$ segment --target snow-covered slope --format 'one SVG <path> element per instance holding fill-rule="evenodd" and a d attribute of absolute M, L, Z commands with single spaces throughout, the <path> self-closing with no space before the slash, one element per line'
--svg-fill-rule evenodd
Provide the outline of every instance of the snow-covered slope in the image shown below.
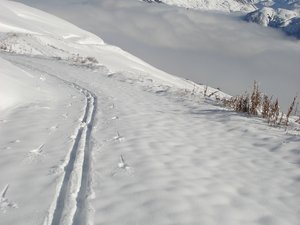
<path fill-rule="evenodd" d="M 95 224 L 117 225 L 121 224 L 168 225 L 204 224 L 209 225 L 272 224 L 298 225 L 300 209 L 299 130 L 284 130 L 269 127 L 258 118 L 248 118 L 218 106 L 214 98 L 227 96 L 219 91 L 211 98 L 203 97 L 203 86 L 170 75 L 156 69 L 139 59 L 115 47 L 107 45 L 99 38 L 53 16 L 17 3 L 0 0 L 0 47 L 0 104 L 0 186 L 2 190 L 0 201 L 0 225 L 25 225 L 29 224 L 58 225 L 90 225 Z M 207 95 L 216 90 L 208 86 Z"/>
<path fill-rule="evenodd" d="M 17 3 L 16 2 L 0 2 L 1 6 L 0 11 L 0 17 L 1 21 L 0 26 L 2 33 L 0 36 L 1 42 L 0 47 L 5 50 L 20 53 L 24 53 L 51 56 L 62 56 L 62 58 L 68 57 L 73 59 L 79 56 L 84 57 L 92 56 L 99 60 L 101 64 L 105 64 L 108 68 L 110 72 L 116 72 L 124 70 L 134 72 L 138 71 L 141 74 L 150 72 L 159 79 L 163 79 L 176 85 L 182 86 L 182 79 L 176 78 L 156 69 L 148 64 L 124 51 L 117 47 L 104 44 L 103 40 L 96 36 L 88 32 L 82 30 L 56 17 L 49 15 L 45 16 L 45 13 L 35 9 L 28 9 Z"/>

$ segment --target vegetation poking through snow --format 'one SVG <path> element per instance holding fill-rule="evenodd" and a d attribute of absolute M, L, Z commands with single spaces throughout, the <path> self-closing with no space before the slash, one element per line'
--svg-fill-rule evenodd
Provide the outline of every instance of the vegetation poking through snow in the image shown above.
<path fill-rule="evenodd" d="M 204 91 L 205 92 L 203 93 L 205 98 L 207 95 L 207 91 L 208 87 L 206 84 Z"/>
<path fill-rule="evenodd" d="M 205 85 L 203 93 L 203 96 L 206 97 L 210 98 L 217 94 L 219 91 L 220 90 L 212 91 L 212 92 L 208 94 L 208 87 L 209 86 Z M 215 97 L 218 98 L 218 96 Z"/>
<path fill-rule="evenodd" d="M 295 96 L 288 110 L 288 112 L 286 116 L 286 120 L 285 125 L 288 125 L 288 121 L 290 116 L 294 109 L 297 97 L 298 96 Z"/>
<path fill-rule="evenodd" d="M 75 63 L 73 64 L 79 65 L 77 64 L 82 65 L 83 65 L 88 67 L 93 66 L 100 63 L 98 61 L 95 57 L 87 56 L 88 57 L 83 57 L 78 54 L 77 54 L 75 55 L 74 55 L 70 58 L 68 59 L 73 62 Z"/>
<path fill-rule="evenodd" d="M 227 99 L 223 99 L 223 103 L 225 107 L 228 107 L 233 109 L 237 112 L 247 113 L 254 116 L 260 116 L 267 120 L 268 124 L 273 125 L 283 125 L 287 126 L 289 122 L 289 119 L 292 113 L 295 109 L 296 101 L 297 97 L 294 98 L 288 110 L 287 114 L 280 112 L 280 108 L 278 99 L 274 100 L 266 94 L 262 93 L 259 89 L 258 83 L 254 80 L 253 90 L 251 94 L 245 92 L 244 94 Z M 300 123 L 300 117 L 296 122 Z"/>
<path fill-rule="evenodd" d="M 8 49 L 7 45 L 4 43 L 0 43 L 0 50 L 5 51 L 9 50 Z"/>
<path fill-rule="evenodd" d="M 259 90 L 259 89 L 258 85 L 256 81 L 254 81 L 253 91 L 251 95 L 250 102 L 252 104 L 249 104 L 249 113 L 253 115 L 258 115 L 259 111 L 259 108 L 262 103 L 262 96 Z M 267 103 L 270 105 L 268 101 Z"/>

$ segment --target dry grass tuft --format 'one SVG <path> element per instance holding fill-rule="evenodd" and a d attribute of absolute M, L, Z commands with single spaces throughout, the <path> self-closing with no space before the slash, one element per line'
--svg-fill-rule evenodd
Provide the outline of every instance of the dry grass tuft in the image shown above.
<path fill-rule="evenodd" d="M 234 109 L 235 111 L 240 112 L 245 112 L 243 113 L 249 112 L 249 96 L 246 92 L 244 95 L 237 96 L 227 100 L 228 99 L 224 99 L 223 102 L 226 107 L 229 107 Z"/>
<path fill-rule="evenodd" d="M 208 86 L 206 85 L 204 89 L 204 90 L 203 94 L 205 98 L 207 95 Z"/>
<path fill-rule="evenodd" d="M 249 114 L 254 115 L 258 115 L 259 111 L 259 108 L 261 104 L 261 98 L 262 100 L 261 95 L 262 95 L 260 91 L 259 92 L 259 88 L 258 85 L 256 81 L 254 81 L 253 90 L 249 104 L 250 106 L 249 110 Z"/>
<path fill-rule="evenodd" d="M 295 96 L 289 108 L 288 112 L 286 116 L 286 121 L 285 125 L 287 126 L 289 121 L 289 118 L 294 109 L 297 97 L 298 96 Z"/>
<path fill-rule="evenodd" d="M 265 118 L 268 118 L 268 123 L 271 124 L 276 125 L 277 121 L 278 122 L 280 111 L 279 102 L 277 98 L 275 102 L 270 104 L 269 113 L 269 115 Z M 283 112 L 282 115 L 283 117 Z"/>
<path fill-rule="evenodd" d="M 280 108 L 278 99 L 272 102 L 272 98 L 262 93 L 259 89 L 259 87 L 256 81 L 254 81 L 253 90 L 251 94 L 246 93 L 242 95 L 230 98 L 231 99 L 223 99 L 223 103 L 225 107 L 233 108 L 237 112 L 241 112 L 256 116 L 261 116 L 267 120 L 270 125 L 283 125 L 287 126 L 289 121 L 290 116 L 295 109 L 296 101 L 297 97 L 294 98 L 290 106 L 287 114 L 282 113 L 280 114 Z M 297 122 L 300 123 L 300 116 Z"/>

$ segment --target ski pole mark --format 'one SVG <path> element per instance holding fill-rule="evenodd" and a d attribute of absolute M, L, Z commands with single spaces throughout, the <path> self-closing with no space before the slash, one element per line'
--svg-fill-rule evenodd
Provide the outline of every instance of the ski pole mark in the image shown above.
<path fill-rule="evenodd" d="M 13 208 L 18 208 L 17 204 L 8 200 L 6 197 L 7 191 L 8 193 L 9 185 L 8 183 L 3 190 L 1 194 L 0 204 L 0 208 L 1 212 L 6 213 L 8 209 Z"/>
<path fill-rule="evenodd" d="M 33 154 L 40 155 L 42 152 L 42 150 L 44 146 L 44 144 L 41 145 L 37 148 L 30 151 L 29 152 Z"/>
<path fill-rule="evenodd" d="M 39 162 L 44 155 L 43 154 L 43 150 L 44 144 L 41 144 L 40 146 L 36 148 L 31 150 L 28 152 L 26 157 L 24 161 L 25 164 L 30 163 L 35 163 Z"/>
<path fill-rule="evenodd" d="M 132 175 L 134 173 L 134 169 L 125 162 L 123 155 L 120 155 L 119 162 L 116 169 L 111 173 L 111 176 L 115 176 L 118 172 L 124 171 L 128 173 L 130 175 Z"/>

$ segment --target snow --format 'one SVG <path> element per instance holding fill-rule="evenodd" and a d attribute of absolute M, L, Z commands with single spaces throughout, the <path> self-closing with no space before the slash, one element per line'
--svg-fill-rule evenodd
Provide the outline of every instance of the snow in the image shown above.
<path fill-rule="evenodd" d="M 7 32 L 12 32 L 10 31 L 19 32 L 23 32 L 30 33 L 30 31 L 28 30 L 23 29 L 19 27 L 15 27 L 7 24 L 0 23 L 1 30 Z"/>
<path fill-rule="evenodd" d="M 262 224 L 266 221 L 271 224 L 297 224 L 299 212 L 299 168 L 298 160 L 299 136 L 285 135 L 282 130 L 268 127 L 258 119 L 247 118 L 210 104 L 210 100 L 196 97 L 188 99 L 172 88 L 168 92 L 164 86 L 157 86 L 148 80 L 129 78 L 125 76 L 110 75 L 101 69 L 91 70 L 81 67 L 75 67 L 65 62 L 57 62 L 47 59 L 19 57 L 12 55 L 4 58 L 32 67 L 30 70 L 46 71 L 50 74 L 63 74 L 63 78 L 87 88 L 97 96 L 97 111 L 92 133 L 92 191 L 87 187 L 88 202 L 86 207 L 87 213 L 80 213 L 89 219 L 90 224 L 127 224 L 198 224 L 199 222 L 209 224 L 247 224 Z M 66 222 L 74 213 L 74 209 L 70 208 L 62 210 Z M 79 151 L 73 168 L 81 169 L 77 165 L 82 159 Z M 79 217 L 74 224 L 85 224 Z M 75 195 L 63 203 L 75 201 Z M 64 167 L 57 162 L 52 161 L 55 166 Z M 77 188 L 71 193 L 78 193 Z M 79 125 L 83 130 L 87 127 Z M 18 225 L 18 220 L 12 222 Z M 46 144 L 43 149 L 47 152 Z M 79 171 L 74 173 L 79 176 Z"/>
<path fill-rule="evenodd" d="M 1 63 L 0 72 L 1 76 L 0 91 L 0 111 L 8 110 L 18 105 L 24 105 L 30 103 L 34 97 L 35 93 L 32 89 L 36 84 L 32 81 L 32 77 L 16 67 L 0 58 L 0 65 Z M 26 79 L 22 79 L 23 76 Z"/>
<path fill-rule="evenodd" d="M 211 98 L 203 96 L 204 86 L 164 73 L 119 48 L 105 44 L 101 39 L 53 16 L 20 4 L 1 0 L 0 9 L 7 8 L 0 15 L 0 22 L 15 27 L 17 31 L 0 30 L 0 42 L 5 44 L 0 53 L 1 106 L 0 111 L 0 170 L 5 172 L 0 173 L 0 224 L 82 225 L 103 224 L 111 225 L 154 224 L 174 225 L 178 224 L 235 225 L 298 225 L 300 212 L 299 127 L 284 129 L 268 126 L 262 119 L 249 117 L 222 108 L 215 99 L 229 96 L 219 91 Z M 29 29 L 31 33 L 22 33 L 18 28 Z M 217 90 L 208 86 L 208 94 Z"/>
<path fill-rule="evenodd" d="M 207 10 L 217 10 L 227 12 L 231 12 L 240 11 L 247 12 L 255 10 L 256 8 L 252 3 L 251 1 L 246 1 L 230 0 L 224 1 L 226 0 L 214 0 L 210 1 L 202 0 L 161 0 L 161 2 L 171 5 L 175 5 L 181 7 L 196 9 Z"/>
<path fill-rule="evenodd" d="M 32 83 L 27 85 L 26 91 L 23 88 L 13 93 L 18 95 L 18 102 L 13 107 L 1 112 L 1 127 L 0 131 L 1 135 L 1 170 L 6 172 L 0 174 L 1 188 L 8 184 L 10 185 L 6 195 L 7 200 L 15 203 L 18 207 L 10 212 L 10 206 L 5 207 L 1 212 L 1 224 L 33 224 L 44 218 L 53 196 L 48 194 L 56 187 L 54 175 L 60 170 L 60 163 L 55 165 L 53 162 L 60 162 L 60 156 L 63 157 L 66 153 L 65 149 L 71 144 L 68 136 L 72 130 L 76 128 L 74 122 L 70 120 L 65 121 L 63 114 L 68 113 L 74 120 L 81 109 L 82 104 L 79 100 L 73 99 L 71 108 L 66 108 L 71 94 L 78 94 L 55 81 L 43 74 L 31 74 L 35 77 L 30 78 Z M 8 83 L 3 78 L 1 72 L 1 82 L 11 89 L 15 88 L 19 88 L 18 82 L 25 83 L 28 76 L 24 73 L 20 73 L 20 70 L 11 70 L 13 74 L 19 75 L 18 80 L 14 84 Z M 63 124 L 58 124 L 63 121 Z"/>

